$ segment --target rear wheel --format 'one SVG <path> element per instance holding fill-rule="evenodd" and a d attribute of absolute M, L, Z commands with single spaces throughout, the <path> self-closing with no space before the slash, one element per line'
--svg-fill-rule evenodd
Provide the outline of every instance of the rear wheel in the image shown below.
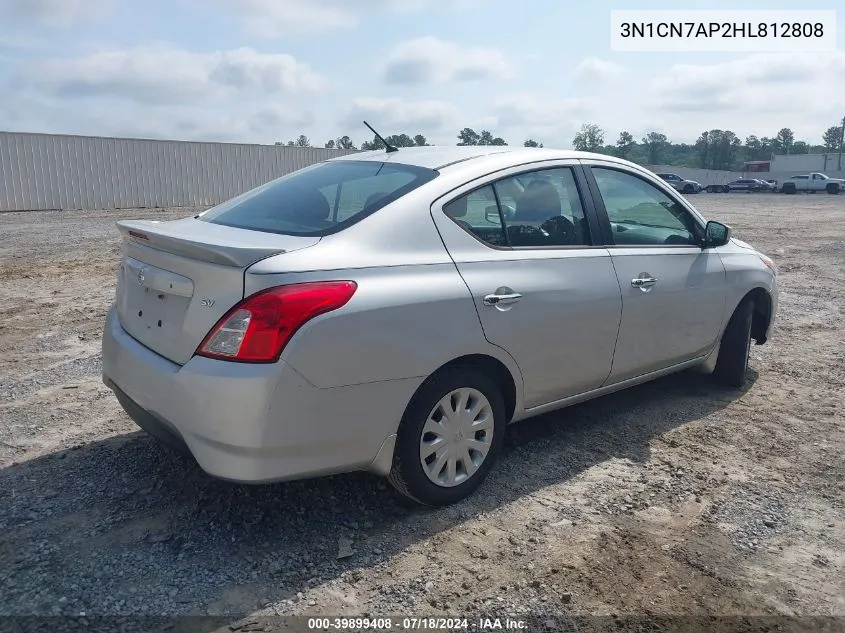
<path fill-rule="evenodd" d="M 473 493 L 487 476 L 501 449 L 506 421 L 506 411 L 502 394 L 494 381 L 472 366 L 456 366 L 437 373 L 425 382 L 411 400 L 400 424 L 392 469 L 388 476 L 389 481 L 401 494 L 423 505 L 440 506 L 454 503 Z"/>
<path fill-rule="evenodd" d="M 786 194 L 794 194 L 796 193 L 796 189 L 795 184 L 791 183 L 787 183 L 782 186 L 781 191 Z"/>
<path fill-rule="evenodd" d="M 714 378 L 718 383 L 728 387 L 739 388 L 745 383 L 751 342 L 751 329 L 754 303 L 747 298 L 740 303 L 729 321 L 722 338 L 715 368 L 713 374 Z"/>

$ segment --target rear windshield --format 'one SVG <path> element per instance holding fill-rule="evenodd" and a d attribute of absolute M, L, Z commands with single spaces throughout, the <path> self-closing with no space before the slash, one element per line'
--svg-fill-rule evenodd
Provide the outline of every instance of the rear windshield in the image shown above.
<path fill-rule="evenodd" d="M 239 228 L 282 234 L 316 236 L 334 233 L 347 227 L 436 177 L 439 172 L 414 166 L 370 161 L 340 161 L 319 163 L 279 178 L 210 209 L 199 218 L 204 221 Z"/>

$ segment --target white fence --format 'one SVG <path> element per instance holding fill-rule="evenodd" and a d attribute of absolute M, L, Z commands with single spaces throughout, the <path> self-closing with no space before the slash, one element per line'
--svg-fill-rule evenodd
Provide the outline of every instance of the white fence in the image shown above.
<path fill-rule="evenodd" d="M 133 208 L 183 206 L 205 206 L 218 203 L 282 175 L 317 162 L 353 151 L 266 145 L 169 141 L 0 132 L 0 211 Z M 742 172 L 709 170 L 665 165 L 648 166 L 656 173 L 669 172 L 705 184 L 721 184 L 744 177 L 784 180 L 793 172 Z M 845 171 L 826 171 L 830 177 L 845 178 Z"/>
<path fill-rule="evenodd" d="M 181 206 L 202 206 L 216 204 L 289 172 L 350 151 L 280 146 L 148 140 L 0 132 L 0 211 L 131 208 Z"/>

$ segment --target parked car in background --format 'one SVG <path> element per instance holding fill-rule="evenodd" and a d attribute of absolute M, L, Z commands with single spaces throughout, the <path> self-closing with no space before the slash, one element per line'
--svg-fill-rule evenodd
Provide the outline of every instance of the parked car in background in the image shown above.
<path fill-rule="evenodd" d="M 793 176 L 783 182 L 780 188 L 783 193 L 789 194 L 793 194 L 799 191 L 809 192 L 813 193 L 823 191 L 832 194 L 837 194 L 841 192 L 845 192 L 845 180 L 831 178 L 824 174 L 820 173 L 810 173 L 812 174 L 799 175 Z"/>
<path fill-rule="evenodd" d="M 773 179 L 764 180 L 772 186 L 772 191 L 777 192 L 779 191 L 779 184 L 777 180 Z"/>
<path fill-rule="evenodd" d="M 773 184 L 766 180 L 760 179 L 754 179 L 759 183 L 760 187 L 760 191 L 770 192 L 775 190 Z"/>
<path fill-rule="evenodd" d="M 727 184 L 728 190 L 732 192 L 735 191 L 756 192 L 763 189 L 763 185 L 757 179 L 747 178 L 733 180 Z"/>
<path fill-rule="evenodd" d="M 445 505 L 467 497 L 483 482 L 501 449 L 506 425 L 688 368 L 711 372 L 718 383 L 737 389 L 745 383 L 751 342 L 766 343 L 778 305 L 774 262 L 732 235 L 728 226 L 702 217 L 687 199 L 649 171 L 630 162 L 604 155 L 547 149 L 468 146 L 392 149 L 346 155 L 293 172 L 195 216 L 172 221 L 118 221 L 124 247 L 114 304 L 107 315 L 102 345 L 103 379 L 138 425 L 160 440 L 191 454 L 209 474 L 231 481 L 257 483 L 363 470 L 386 476 L 399 492 L 425 505 Z"/>
<path fill-rule="evenodd" d="M 671 185 L 676 190 L 685 194 L 699 193 L 704 188 L 701 184 L 695 181 L 684 179 L 677 174 L 667 173 L 661 173 L 657 176 L 659 177 Z"/>

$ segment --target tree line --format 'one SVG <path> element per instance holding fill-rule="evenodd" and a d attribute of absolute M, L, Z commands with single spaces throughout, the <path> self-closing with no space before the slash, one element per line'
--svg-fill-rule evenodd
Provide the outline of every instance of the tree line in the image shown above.
<path fill-rule="evenodd" d="M 750 135 L 743 141 L 731 130 L 712 129 L 702 132 L 694 144 L 671 143 L 665 134 L 654 132 L 646 133 L 638 143 L 628 131 L 622 131 L 613 145 L 605 144 L 605 131 L 596 124 L 586 123 L 573 138 L 573 147 L 578 150 L 609 154 L 644 164 L 662 164 L 720 170 L 740 169 L 745 161 L 769 160 L 773 154 L 798 154 L 839 152 L 843 144 L 843 127 L 839 125 L 829 127 L 822 135 L 822 144 L 812 144 L 806 141 L 795 140 L 794 132 L 789 128 L 781 128 L 773 137 Z"/>
<path fill-rule="evenodd" d="M 503 139 L 493 135 L 489 130 L 478 132 L 470 128 L 465 128 L 459 132 L 457 145 L 463 146 L 470 145 L 508 145 Z M 413 136 L 404 133 L 385 137 L 390 146 L 399 147 L 428 146 L 429 144 L 425 136 L 419 133 Z M 330 139 L 324 143 L 323 147 L 331 149 L 337 149 L 354 150 L 358 149 L 349 136 L 343 136 L 335 139 Z M 301 134 L 297 139 L 284 142 L 279 141 L 274 144 L 295 147 L 314 147 L 308 137 Z M 384 149 L 385 144 L 375 135 L 371 141 L 365 141 L 360 145 L 360 150 L 373 150 Z M 532 141 L 526 141 L 526 146 L 543 146 Z"/>
<path fill-rule="evenodd" d="M 629 131 L 622 131 L 613 145 L 605 142 L 605 129 L 594 123 L 584 123 L 572 141 L 573 149 L 612 155 L 638 163 L 653 165 L 662 164 L 720 170 L 739 170 L 745 161 L 768 160 L 774 154 L 800 154 L 834 152 L 840 151 L 843 145 L 843 126 L 833 125 L 822 134 L 822 144 L 815 144 L 802 140 L 796 140 L 793 131 L 785 126 L 771 137 L 750 135 L 743 141 L 734 131 L 717 129 L 703 131 L 694 144 L 671 142 L 665 134 L 654 131 L 648 132 L 638 142 Z M 468 127 L 458 131 L 456 144 L 460 146 L 481 145 L 507 145 L 507 141 L 487 130 L 476 131 Z M 410 135 L 404 133 L 385 137 L 386 142 L 395 147 L 429 146 L 423 134 Z M 353 150 L 358 149 L 348 135 L 324 142 L 324 148 Z M 307 136 L 301 134 L 297 139 L 275 144 L 302 147 L 314 147 Z M 364 141 L 359 147 L 363 150 L 384 149 L 384 144 L 377 136 L 370 141 Z M 524 147 L 543 147 L 543 144 L 533 139 L 523 141 Z"/>

